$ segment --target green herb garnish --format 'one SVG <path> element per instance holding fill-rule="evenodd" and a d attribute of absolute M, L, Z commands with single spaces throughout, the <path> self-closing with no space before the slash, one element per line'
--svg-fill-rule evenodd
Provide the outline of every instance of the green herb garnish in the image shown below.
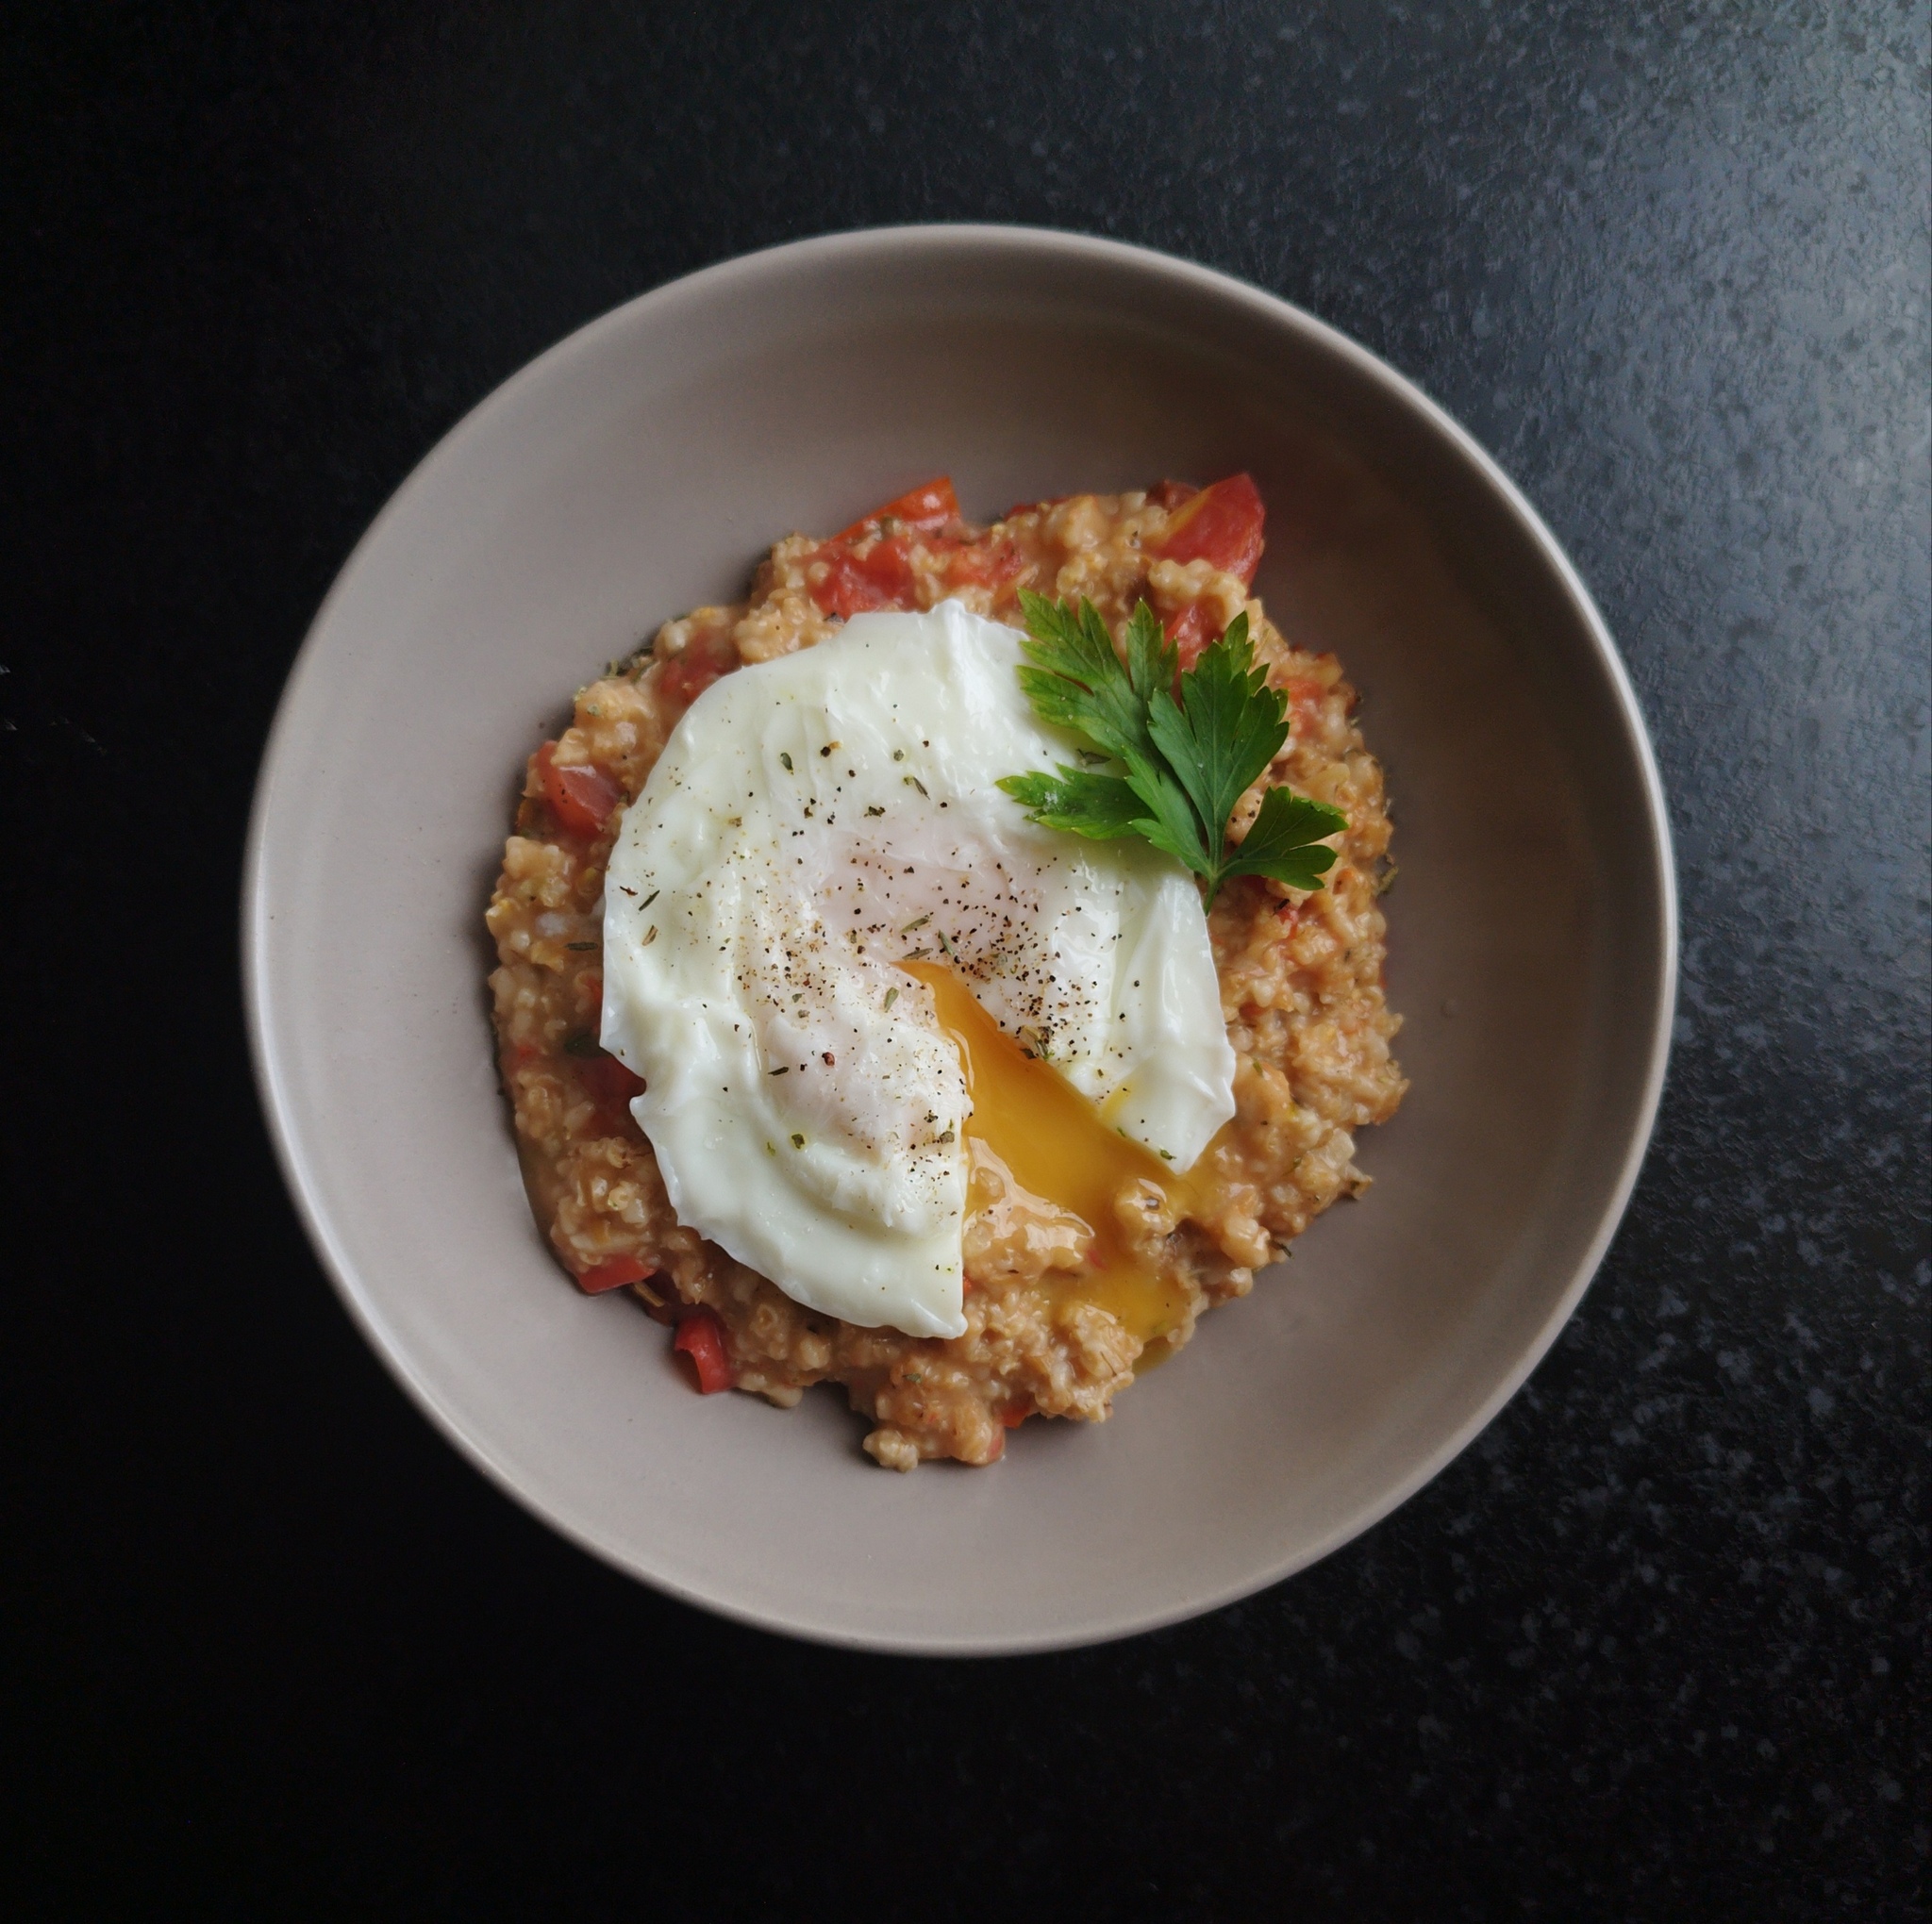
<path fill-rule="evenodd" d="M 1145 601 L 1137 605 L 1125 633 L 1124 662 L 1091 601 L 1077 607 L 1022 590 L 1031 664 L 1019 669 L 1022 684 L 1041 719 L 1073 733 L 1124 773 L 1104 773 L 1060 766 L 1056 775 L 1038 772 L 1006 777 L 997 785 L 1024 806 L 1033 821 L 1098 840 L 1136 835 L 1172 854 L 1203 880 L 1207 908 L 1229 877 L 1257 873 L 1303 890 L 1319 890 L 1337 854 L 1322 842 L 1347 825 L 1342 812 L 1278 787 L 1269 790 L 1244 841 L 1237 849 L 1227 846 L 1227 824 L 1236 803 L 1273 761 L 1289 735 L 1286 701 L 1256 665 L 1244 611 L 1178 680 L 1179 701 L 1174 699 L 1178 656 Z"/>

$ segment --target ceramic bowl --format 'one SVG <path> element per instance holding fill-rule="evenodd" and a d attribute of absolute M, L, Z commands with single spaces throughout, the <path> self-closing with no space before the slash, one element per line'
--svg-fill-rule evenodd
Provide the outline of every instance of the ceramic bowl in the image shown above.
<path fill-rule="evenodd" d="M 653 1586 L 755 1625 L 831 1642 L 907 1652 L 1018 1652 L 1111 1638 L 1202 1612 L 1290 1575 L 1372 1525 L 1454 1457 L 1522 1383 L 1575 1307 L 1629 1197 L 1660 1091 L 1674 988 L 1674 905 L 1664 804 L 1636 703 L 1607 629 L 1554 539 L 1491 460 L 1431 402 L 1365 350 L 1279 299 L 1185 262 L 1095 240 L 1033 230 L 938 226 L 835 235 L 726 262 L 645 295 L 570 336 L 475 408 L 411 474 L 346 563 L 297 658 L 259 775 L 244 893 L 246 975 L 258 1082 L 291 1190 L 351 1316 L 424 1412 L 482 1469 L 559 1532 Z M 864 1425 L 825 1389 L 786 1413 L 747 1397 L 692 1395 L 655 1325 L 627 1300 L 579 1296 L 532 1225 L 492 1062 L 483 918 L 525 755 L 565 717 L 573 688 L 690 605 L 739 596 L 765 547 L 789 530 L 828 531 L 932 473 L 950 473 L 968 514 L 991 519 L 1014 500 L 1251 472 L 1271 511 L 1258 592 L 1292 640 L 1340 652 L 1390 781 L 1397 823 L 1389 980 L 1410 1090 L 1396 1120 L 1358 1141 L 1372 1192 L 1324 1216 L 1248 1298 L 1208 1315 L 1187 1352 L 1124 1393 L 1107 1424 L 1028 1423 L 995 1468 L 881 1472 L 858 1449 Z"/>

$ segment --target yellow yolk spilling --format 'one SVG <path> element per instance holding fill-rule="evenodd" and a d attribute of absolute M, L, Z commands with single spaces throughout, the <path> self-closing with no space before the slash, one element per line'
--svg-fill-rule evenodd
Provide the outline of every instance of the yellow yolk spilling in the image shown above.
<path fill-rule="evenodd" d="M 949 967 L 926 962 L 903 962 L 897 965 L 933 989 L 941 1029 L 958 1050 L 974 1108 L 963 1128 L 998 1155 L 1024 1187 L 1081 1218 L 1094 1234 L 1085 1269 L 1052 1273 L 1066 1290 L 1108 1311 L 1144 1346 L 1181 1323 L 1186 1294 L 1140 1257 L 1120 1227 L 1114 1205 L 1122 1190 L 1138 1178 L 1156 1186 L 1178 1213 L 1185 1208 L 1189 1186 L 1150 1152 L 1108 1127 L 1098 1109 L 1052 1066 L 1028 1054 L 979 1004 L 962 979 Z M 1143 1360 L 1142 1368 L 1167 1354 L 1164 1345 Z"/>

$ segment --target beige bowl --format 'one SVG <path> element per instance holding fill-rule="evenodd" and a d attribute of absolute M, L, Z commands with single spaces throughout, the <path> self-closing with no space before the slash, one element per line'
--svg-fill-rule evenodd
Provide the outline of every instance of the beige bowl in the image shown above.
<path fill-rule="evenodd" d="M 1636 705 L 1607 630 L 1549 532 L 1468 435 L 1373 356 L 1285 303 L 1192 265 L 1107 242 L 1040 231 L 950 226 L 838 235 L 728 262 L 642 297 L 576 333 L 492 394 L 431 452 L 359 544 L 321 611 L 290 679 L 258 782 L 243 907 L 256 1069 L 291 1190 L 353 1317 L 407 1389 L 470 1458 L 558 1530 L 663 1591 L 755 1624 L 833 1642 L 911 1652 L 1017 1652 L 1116 1637 L 1223 1604 L 1317 1560 L 1385 1515 L 1467 1444 L 1525 1377 L 1577 1303 L 1629 1196 L 1660 1092 L 1675 978 L 1674 902 L 1663 800 Z M 1399 819 L 1389 984 L 1411 1089 L 1396 1120 L 1360 1142 L 1372 1194 L 1324 1218 L 1247 1300 L 1210 1314 L 1187 1352 L 1125 1393 L 1106 1425 L 1027 1424 L 995 1469 L 883 1474 L 858 1451 L 863 1425 L 824 1390 L 785 1414 L 749 1398 L 691 1395 L 656 1326 L 626 1301 L 578 1296 L 533 1228 L 491 1061 L 481 921 L 523 758 L 596 669 L 693 604 L 737 596 L 764 547 L 791 529 L 828 531 L 930 473 L 949 471 L 970 515 L 993 516 L 1014 501 L 1251 470 L 1272 509 L 1260 592 L 1291 639 L 1341 653 Z"/>

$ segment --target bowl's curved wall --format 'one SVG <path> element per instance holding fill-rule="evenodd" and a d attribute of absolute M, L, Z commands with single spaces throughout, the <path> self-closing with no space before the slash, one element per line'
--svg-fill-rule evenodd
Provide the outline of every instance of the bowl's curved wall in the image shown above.
<path fill-rule="evenodd" d="M 910 1650 L 1017 1650 L 1118 1635 L 1224 1601 L 1321 1556 L 1387 1511 L 1471 1437 L 1541 1354 L 1588 1281 L 1627 1197 L 1659 1090 L 1674 981 L 1674 909 L 1661 798 L 1634 703 L 1602 623 L 1548 535 L 1468 439 L 1371 356 L 1282 303 L 1201 270 L 1113 244 L 1022 230 L 947 228 L 839 236 L 731 262 L 644 297 L 573 336 L 481 405 L 424 461 L 357 550 L 318 618 L 283 700 L 258 793 L 243 917 L 257 1069 L 291 1186 L 349 1307 L 404 1384 L 462 1449 L 541 1515 L 623 1567 L 691 1601 L 807 1636 Z M 480 924 L 521 760 L 580 681 L 688 605 L 740 594 L 750 564 L 783 531 L 825 528 L 942 468 L 973 514 L 1043 495 L 1250 468 L 1272 506 L 1260 591 L 1292 637 L 1342 654 L 1399 819 L 1390 980 L 1412 1089 L 1397 1120 L 1360 1145 L 1374 1194 L 1324 1219 L 1246 1302 L 1207 1319 L 1188 1358 L 1136 1386 L 1105 1427 L 1028 1426 L 996 1472 L 885 1477 L 857 1454 L 855 1422 L 825 1396 L 791 1413 L 685 1392 L 655 1327 L 622 1302 L 580 1299 L 548 1259 L 528 1216 L 493 1068 L 480 981 L 491 959 Z"/>

